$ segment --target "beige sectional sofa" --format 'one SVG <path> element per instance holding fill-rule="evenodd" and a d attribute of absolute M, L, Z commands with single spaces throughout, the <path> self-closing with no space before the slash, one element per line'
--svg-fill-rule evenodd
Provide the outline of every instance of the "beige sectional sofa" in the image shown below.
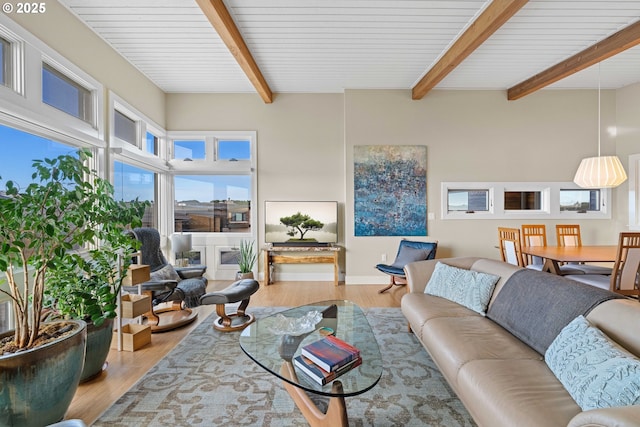
<path fill-rule="evenodd" d="M 501 325 L 490 318 L 497 297 L 516 280 L 508 280 L 522 268 L 494 260 L 479 258 L 450 258 L 411 263 L 405 267 L 408 285 L 407 294 L 402 298 L 401 309 L 411 328 L 479 426 L 497 427 L 594 426 L 640 426 L 640 405 L 636 405 L 583 411 L 545 363 L 544 352 L 524 342 L 538 339 L 535 335 L 563 326 L 551 323 L 550 317 L 572 305 L 571 294 L 545 295 L 536 294 L 538 288 L 530 287 L 532 294 L 513 302 L 506 301 L 513 313 L 534 319 L 532 330 L 525 331 L 524 341 L 507 330 L 514 329 L 512 325 Z M 426 294 L 424 290 L 438 262 L 469 270 L 493 274 L 500 277 L 491 296 L 486 317 L 447 299 Z M 590 322 L 635 356 L 640 357 L 640 304 L 637 300 L 623 299 L 612 299 L 594 304 L 584 315 Z M 569 280 L 536 271 L 535 280 Z M 505 304 L 505 295 L 499 303 Z"/>

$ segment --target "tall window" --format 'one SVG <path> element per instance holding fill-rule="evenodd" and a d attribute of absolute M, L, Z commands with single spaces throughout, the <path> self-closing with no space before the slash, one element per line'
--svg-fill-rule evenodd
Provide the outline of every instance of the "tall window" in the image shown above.
<path fill-rule="evenodd" d="M 174 180 L 175 190 L 175 231 L 196 232 L 250 232 L 251 220 L 251 176 L 247 175 L 177 175 Z"/>
<path fill-rule="evenodd" d="M 143 219 L 143 226 L 148 227 L 157 227 L 157 185 L 156 187 L 157 180 L 154 172 L 121 162 L 115 160 L 114 165 L 114 182 L 115 192 L 114 196 L 116 200 L 128 202 L 137 199 L 141 201 L 147 201 L 151 202 L 151 206 L 146 209 Z"/>
<path fill-rule="evenodd" d="M 0 37 L 0 84 L 11 88 L 11 70 L 12 66 L 11 59 L 11 43 L 5 39 Z"/>
<path fill-rule="evenodd" d="M 46 63 L 42 64 L 42 101 L 47 104 L 55 108 L 91 124 L 93 123 L 92 106 L 93 108 L 91 91 L 81 85 Z"/>
<path fill-rule="evenodd" d="M 0 151 L 2 154 L 0 157 L 0 175 L 2 184 L 0 188 L 4 188 L 4 183 L 9 180 L 13 181 L 21 188 L 26 188 L 32 181 L 31 176 L 33 172 L 32 166 L 33 160 L 55 157 L 59 155 L 73 153 L 78 149 L 61 143 L 6 126 L 0 125 Z"/>

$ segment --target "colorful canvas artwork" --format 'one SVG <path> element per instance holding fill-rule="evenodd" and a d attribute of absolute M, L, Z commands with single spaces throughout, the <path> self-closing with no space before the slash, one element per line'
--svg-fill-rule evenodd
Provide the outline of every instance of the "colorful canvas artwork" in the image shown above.
<path fill-rule="evenodd" d="M 426 146 L 386 146 L 354 146 L 354 223 L 355 236 L 427 236 L 427 204 L 426 191 L 427 155 Z"/>

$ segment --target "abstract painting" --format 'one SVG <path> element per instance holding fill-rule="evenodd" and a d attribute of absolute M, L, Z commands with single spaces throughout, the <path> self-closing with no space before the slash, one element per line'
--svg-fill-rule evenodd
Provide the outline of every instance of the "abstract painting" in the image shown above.
<path fill-rule="evenodd" d="M 354 146 L 354 222 L 355 236 L 427 236 L 427 200 L 426 196 L 427 176 L 427 146 L 408 146 L 396 145 L 374 146 Z"/>

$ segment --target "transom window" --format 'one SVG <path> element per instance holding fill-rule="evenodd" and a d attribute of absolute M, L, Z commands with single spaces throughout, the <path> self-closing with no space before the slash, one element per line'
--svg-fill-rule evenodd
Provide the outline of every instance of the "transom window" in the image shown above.
<path fill-rule="evenodd" d="M 559 219 L 611 219 L 611 211 L 607 202 L 611 194 L 610 189 L 583 189 L 571 182 L 442 182 L 442 219 Z"/>
<path fill-rule="evenodd" d="M 560 210 L 562 211 L 584 213 L 591 211 L 600 211 L 600 189 L 560 189 Z"/>
<path fill-rule="evenodd" d="M 489 191 L 486 190 L 449 189 L 447 196 L 447 212 L 471 212 L 482 211 L 489 212 Z"/>
<path fill-rule="evenodd" d="M 174 148 L 174 159 L 191 160 L 204 160 L 206 157 L 206 145 L 205 140 L 173 140 Z"/>
<path fill-rule="evenodd" d="M 531 210 L 538 211 L 542 210 L 542 191 L 504 191 L 504 206 L 505 210 Z"/>
<path fill-rule="evenodd" d="M 114 110 L 114 132 L 116 137 L 120 139 L 133 145 L 137 145 L 137 130 L 136 121 L 130 118 L 124 114 L 117 110 Z"/>
<path fill-rule="evenodd" d="M 93 123 L 92 107 L 93 107 L 91 91 L 81 85 L 46 63 L 42 63 L 42 101 L 47 104 L 55 108 L 90 124 Z"/>
<path fill-rule="evenodd" d="M 11 88 L 11 70 L 12 66 L 11 57 L 11 43 L 5 39 L 0 37 L 0 84 Z"/>
<path fill-rule="evenodd" d="M 150 132 L 146 132 L 146 151 L 151 154 L 153 154 L 157 156 L 158 154 L 159 137 Z"/>
<path fill-rule="evenodd" d="M 244 140 L 218 140 L 217 155 L 218 160 L 247 160 L 251 159 L 251 146 L 250 141 Z"/>

